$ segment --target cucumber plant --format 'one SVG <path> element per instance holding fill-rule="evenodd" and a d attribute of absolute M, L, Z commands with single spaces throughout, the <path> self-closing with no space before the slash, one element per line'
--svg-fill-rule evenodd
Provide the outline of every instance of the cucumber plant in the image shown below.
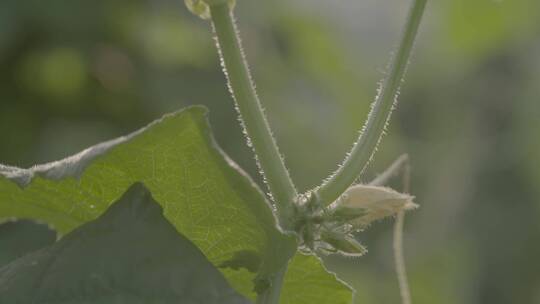
<path fill-rule="evenodd" d="M 268 190 L 267 195 L 222 152 L 213 139 L 206 117 L 207 110 L 199 106 L 190 107 L 168 115 L 131 134 L 96 145 L 65 159 L 24 169 L 0 164 L 0 219 L 22 218 L 45 222 L 57 231 L 60 238 L 55 244 L 0 267 L 0 300 L 15 303 L 245 303 L 252 301 L 261 304 L 292 303 L 351 303 L 353 290 L 323 266 L 320 257 L 331 254 L 359 257 L 367 252 L 355 236 L 379 218 L 397 215 L 395 245 L 397 270 L 403 302 L 410 302 L 401 251 L 401 235 L 404 211 L 416 208 L 412 196 L 382 186 L 394 173 L 407 166 L 407 157 L 401 157 L 369 185 L 354 184 L 372 157 L 390 119 L 427 0 L 413 0 L 400 44 L 358 139 L 344 161 L 330 177 L 306 193 L 299 193 L 290 177 L 254 88 L 233 16 L 235 0 L 184 0 L 190 11 L 211 22 L 221 62 L 248 144 L 252 149 Z"/>

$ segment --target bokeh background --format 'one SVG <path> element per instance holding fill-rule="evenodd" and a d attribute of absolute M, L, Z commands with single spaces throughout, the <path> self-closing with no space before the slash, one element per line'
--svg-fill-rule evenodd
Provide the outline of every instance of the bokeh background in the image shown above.
<path fill-rule="evenodd" d="M 540 303 L 540 2 L 536 0 L 451 0 L 429 2 L 416 48 L 392 123 L 379 151 L 363 178 L 367 182 L 402 153 L 410 154 L 413 169 L 412 191 L 421 207 L 406 218 L 406 255 L 414 303 Z M 24 167 L 62 158 L 93 144 L 133 131 L 165 113 L 193 104 L 205 104 L 210 110 L 210 120 L 218 142 L 236 162 L 260 182 L 251 152 L 247 148 L 221 72 L 208 23 L 189 14 L 181 0 L 108 0 L 78 1 L 1 0 L 0 7 L 0 163 Z M 250 1 L 238 0 L 237 14 L 248 58 L 266 111 L 294 180 L 302 191 L 310 189 L 335 169 L 357 136 L 399 36 L 410 0 L 295 0 Z M 371 251 L 347 275 L 355 278 L 360 303 L 399 303 L 399 296 L 392 260 L 391 242 L 392 220 L 375 224 L 360 237 Z M 0 226 L 0 239 L 17 230 L 22 234 L 1 250 L 0 263 L 55 238 L 27 222 L 19 227 L 11 224 Z"/>

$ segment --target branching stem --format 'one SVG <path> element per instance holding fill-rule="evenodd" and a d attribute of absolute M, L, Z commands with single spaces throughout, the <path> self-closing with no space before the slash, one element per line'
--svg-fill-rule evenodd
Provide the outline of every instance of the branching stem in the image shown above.
<path fill-rule="evenodd" d="M 293 204 L 298 194 L 282 159 L 256 93 L 242 49 L 240 40 L 232 12 L 226 1 L 218 1 L 210 3 L 210 15 L 224 72 L 227 78 L 229 88 L 233 97 L 249 142 L 253 149 L 258 160 L 258 164 L 268 186 L 276 207 L 279 222 L 283 229 L 290 230 L 293 211 Z M 355 181 L 371 158 L 374 151 L 381 138 L 394 106 L 398 90 L 405 71 L 414 41 L 427 0 L 414 0 L 413 4 L 409 14 L 401 42 L 397 53 L 391 65 L 390 72 L 384 82 L 380 93 L 376 99 L 360 137 L 342 166 L 318 189 L 318 195 L 324 204 L 330 204 L 336 199 Z M 279 304 L 280 293 L 287 267 L 285 264 L 272 278 L 270 288 L 258 296 L 257 304 Z"/>
<path fill-rule="evenodd" d="M 373 104 L 366 123 L 358 140 L 353 147 L 349 155 L 335 173 L 326 181 L 317 190 L 322 202 L 327 205 L 336 200 L 359 176 L 369 162 L 384 132 L 386 126 L 389 120 L 397 98 L 397 94 L 406 69 L 413 45 L 423 13 L 427 0 L 413 0 L 401 41 L 397 53 L 393 59 L 389 72 L 382 85 L 380 93 Z"/>

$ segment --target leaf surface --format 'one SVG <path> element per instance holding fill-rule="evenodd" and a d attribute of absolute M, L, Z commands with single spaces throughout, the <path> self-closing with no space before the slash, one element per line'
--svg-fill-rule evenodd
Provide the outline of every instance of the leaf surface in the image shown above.
<path fill-rule="evenodd" d="M 149 191 L 140 183 L 135 183 L 124 195 L 96 220 L 87 223 L 76 229 L 54 244 L 17 260 L 0 269 L 0 303 L 153 303 L 228 304 L 245 304 L 250 303 L 232 289 L 222 275 L 189 240 L 177 232 L 175 228 L 164 218 L 161 207 L 152 198 Z"/>
<path fill-rule="evenodd" d="M 52 226 L 61 234 L 66 234 L 81 225 L 98 217 L 134 183 L 140 181 L 149 189 L 155 199 L 162 206 L 165 218 L 181 233 L 197 246 L 214 266 L 219 267 L 231 285 L 242 294 L 254 299 L 254 282 L 262 282 L 291 257 L 284 254 L 297 246 L 294 237 L 284 235 L 277 229 L 270 205 L 263 194 L 245 173 L 222 152 L 213 139 L 206 118 L 206 109 L 202 107 L 192 107 L 168 115 L 129 135 L 96 145 L 66 159 L 25 169 L 0 165 L 0 220 L 7 218 L 21 218 L 39 220 Z M 325 279 L 340 292 L 348 289 L 342 285 L 335 285 L 336 280 L 330 275 Z M 301 296 L 300 292 L 288 288 L 282 298 Z M 308 265 L 316 274 L 324 270 L 318 261 Z M 335 302 L 317 301 L 322 304 Z"/>
<path fill-rule="evenodd" d="M 10 221 L 0 224 L 0 267 L 1 267 L 26 254 L 37 250 L 47 246 L 55 242 L 56 238 L 56 233 L 45 225 L 36 223 L 28 220 L 22 221 Z"/>
<path fill-rule="evenodd" d="M 351 304 L 351 290 L 341 282 L 337 280 L 334 274 L 330 273 L 323 267 L 318 257 L 297 253 L 290 263 L 288 271 L 284 282 L 283 293 L 280 304 L 309 304 L 314 303 L 337 304 Z"/>

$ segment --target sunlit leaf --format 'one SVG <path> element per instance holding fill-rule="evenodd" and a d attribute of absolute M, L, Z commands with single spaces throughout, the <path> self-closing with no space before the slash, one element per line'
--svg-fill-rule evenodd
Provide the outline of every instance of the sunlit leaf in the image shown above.
<path fill-rule="evenodd" d="M 276 227 L 271 209 L 262 192 L 217 146 L 211 135 L 206 118 L 206 110 L 201 107 L 192 107 L 165 117 L 130 135 L 99 144 L 63 160 L 26 169 L 4 166 L 0 166 L 0 218 L 22 218 L 37 219 L 53 226 L 62 234 L 68 233 L 84 223 L 97 218 L 135 182 L 143 182 L 163 208 L 165 217 L 182 234 L 197 246 L 214 266 L 218 267 L 233 287 L 242 294 L 254 299 L 254 281 L 262 282 L 290 258 L 286 253 L 296 246 L 294 238 L 283 235 Z M 303 286 L 298 283 L 284 291 L 283 298 L 293 298 L 309 291 L 309 279 Z M 329 286 L 334 286 L 339 295 L 351 292 L 328 274 L 322 282 Z M 305 271 L 324 274 L 324 270 L 318 261 L 313 261 Z M 291 271 L 287 277 L 297 282 L 296 273 Z M 296 260 L 292 262 L 292 269 L 297 269 Z M 317 301 L 323 304 L 333 302 Z"/>

